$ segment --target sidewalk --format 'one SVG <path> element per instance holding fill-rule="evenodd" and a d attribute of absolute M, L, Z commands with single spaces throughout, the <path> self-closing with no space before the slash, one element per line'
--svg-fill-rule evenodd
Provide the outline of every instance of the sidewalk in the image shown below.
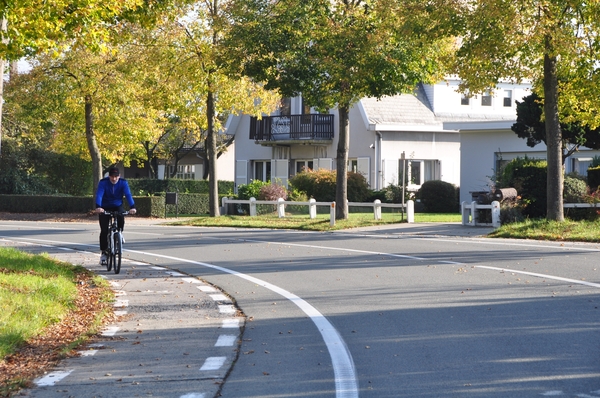
<path fill-rule="evenodd" d="M 55 247 L 13 243 L 9 245 L 24 251 L 35 253 L 46 253 L 62 261 L 82 265 L 109 280 L 116 293 L 115 312 L 119 317 L 118 322 L 110 325 L 79 356 L 62 361 L 58 367 L 35 381 L 35 388 L 22 391 L 18 396 L 29 397 L 127 397 L 150 396 L 198 398 L 215 397 L 237 354 L 238 344 L 244 320 L 237 312 L 230 299 L 213 287 L 195 278 L 152 265 L 123 260 L 121 273 L 116 275 L 98 264 L 99 255 L 91 252 L 73 251 Z"/>

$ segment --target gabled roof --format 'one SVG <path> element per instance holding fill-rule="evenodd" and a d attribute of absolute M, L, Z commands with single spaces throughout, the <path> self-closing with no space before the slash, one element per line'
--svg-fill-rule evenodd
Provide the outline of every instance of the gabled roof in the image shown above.
<path fill-rule="evenodd" d="M 476 113 L 435 113 L 423 85 L 419 84 L 413 93 L 382 97 L 381 99 L 371 98 L 362 98 L 359 104 L 368 130 L 387 131 L 438 131 L 455 132 L 469 125 L 477 125 L 477 129 L 492 123 L 496 128 L 499 124 L 504 128 L 510 127 L 515 120 L 515 116 L 492 113 L 488 114 Z"/>

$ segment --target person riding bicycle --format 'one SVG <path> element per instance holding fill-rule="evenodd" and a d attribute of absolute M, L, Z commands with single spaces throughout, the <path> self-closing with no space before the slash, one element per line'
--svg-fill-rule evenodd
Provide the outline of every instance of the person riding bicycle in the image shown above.
<path fill-rule="evenodd" d="M 107 261 L 108 235 L 110 216 L 104 214 L 105 211 L 117 211 L 120 213 L 124 213 L 123 202 L 123 195 L 127 200 L 130 208 L 129 214 L 136 214 L 135 204 L 128 184 L 126 180 L 120 178 L 120 170 L 116 167 L 110 167 L 108 175 L 99 182 L 95 200 L 96 208 L 96 213 L 99 214 L 100 233 L 99 238 L 101 254 L 100 264 L 105 265 Z M 124 224 L 124 215 L 117 215 L 117 222 L 119 229 L 123 232 Z"/>

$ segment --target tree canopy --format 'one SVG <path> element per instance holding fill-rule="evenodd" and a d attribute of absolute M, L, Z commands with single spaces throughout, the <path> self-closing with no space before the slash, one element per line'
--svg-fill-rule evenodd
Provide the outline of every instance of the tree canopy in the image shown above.
<path fill-rule="evenodd" d="M 276 89 L 285 97 L 301 95 L 307 104 L 322 111 L 337 107 L 339 111 L 339 134 L 337 154 L 336 219 L 347 219 L 347 169 L 349 133 L 348 111 L 359 99 L 365 97 L 379 97 L 411 91 L 417 83 L 435 81 L 443 76 L 443 64 L 451 47 L 445 37 L 454 18 L 443 18 L 439 13 L 452 11 L 448 6 L 442 7 L 444 1 L 424 2 L 417 0 L 355 0 L 351 1 L 333 0 L 285 0 L 274 2 L 263 0 L 234 0 L 230 15 L 234 23 L 227 42 L 238 54 L 234 65 L 242 73 L 265 82 L 267 88 Z"/>
<path fill-rule="evenodd" d="M 597 94 L 600 88 L 600 71 L 597 64 L 600 43 L 597 39 L 600 32 L 600 3 L 596 1 L 571 0 L 526 0 L 517 2 L 504 0 L 469 0 L 456 3 L 461 17 L 462 32 L 453 70 L 463 79 L 462 90 L 469 93 L 478 93 L 494 87 L 503 79 L 511 79 L 517 82 L 527 79 L 533 83 L 534 90 L 543 100 L 546 135 L 548 170 L 547 196 L 548 206 L 547 219 L 564 221 L 563 200 L 562 138 L 561 122 L 578 122 L 592 130 L 600 125 L 600 114 L 597 108 Z"/>

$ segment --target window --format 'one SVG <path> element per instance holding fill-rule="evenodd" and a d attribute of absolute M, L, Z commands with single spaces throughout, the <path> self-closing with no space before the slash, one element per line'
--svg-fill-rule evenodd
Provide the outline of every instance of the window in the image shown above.
<path fill-rule="evenodd" d="M 438 180 L 441 178 L 440 171 L 440 162 L 437 160 L 420 160 L 408 159 L 404 161 L 399 160 L 399 179 L 401 180 L 404 174 L 404 179 L 408 186 L 412 185 L 421 186 L 424 182 L 432 180 Z M 404 163 L 406 163 L 406 170 L 404 170 Z"/>
<path fill-rule="evenodd" d="M 296 173 L 301 173 L 302 171 L 309 170 L 313 170 L 313 160 L 296 160 Z"/>
<path fill-rule="evenodd" d="M 470 101 L 470 100 L 469 96 L 465 93 L 462 93 L 461 96 L 461 105 L 469 105 Z"/>
<path fill-rule="evenodd" d="M 267 182 L 271 180 L 271 161 L 254 161 L 254 180 L 257 180 Z"/>
<path fill-rule="evenodd" d="M 352 159 L 348 161 L 348 171 L 353 172 L 358 172 L 358 160 L 356 159 Z"/>
<path fill-rule="evenodd" d="M 309 124 L 311 121 L 311 106 L 307 105 L 303 97 L 302 102 L 302 116 L 303 114 L 301 121 L 303 124 Z"/>
<path fill-rule="evenodd" d="M 512 90 L 504 90 L 504 94 L 503 103 L 504 107 L 511 107 L 512 105 Z"/>
<path fill-rule="evenodd" d="M 174 178 L 181 179 L 195 179 L 195 165 L 178 165 L 177 170 L 174 176 Z M 169 176 L 173 175 L 173 174 L 175 170 L 175 166 L 169 166 Z"/>
<path fill-rule="evenodd" d="M 281 98 L 281 102 L 279 110 L 280 111 L 280 115 L 291 115 L 291 98 L 287 97 Z"/>
<path fill-rule="evenodd" d="M 491 106 L 492 104 L 492 96 L 490 92 L 491 91 L 485 91 L 482 95 L 481 101 L 481 105 L 484 106 Z"/>

